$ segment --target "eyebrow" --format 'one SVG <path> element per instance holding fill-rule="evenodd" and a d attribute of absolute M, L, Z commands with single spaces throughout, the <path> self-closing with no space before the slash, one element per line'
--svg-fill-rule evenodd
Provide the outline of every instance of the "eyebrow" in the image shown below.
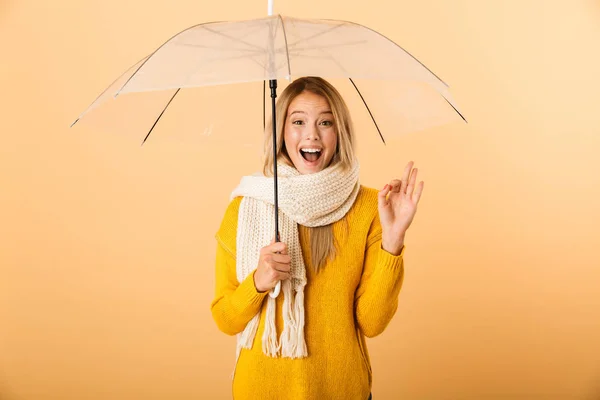
<path fill-rule="evenodd" d="M 296 110 L 289 114 L 290 117 L 292 115 L 298 113 L 306 114 L 305 112 L 300 110 Z M 324 111 L 319 114 L 319 115 L 326 114 L 333 114 L 332 111 Z"/>

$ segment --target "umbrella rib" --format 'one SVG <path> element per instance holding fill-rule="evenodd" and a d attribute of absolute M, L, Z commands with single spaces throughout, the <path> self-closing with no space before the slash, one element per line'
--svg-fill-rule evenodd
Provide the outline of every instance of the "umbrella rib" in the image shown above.
<path fill-rule="evenodd" d="M 259 51 L 263 49 L 259 46 L 255 45 L 246 42 L 241 39 L 236 38 L 225 34 L 221 32 L 219 32 L 212 30 L 205 26 L 202 27 L 202 28 L 216 35 L 218 35 L 226 38 L 235 42 L 241 43 L 247 46 L 249 46 L 249 48 L 254 48 L 258 50 Z"/>
<path fill-rule="evenodd" d="M 147 134 L 144 139 L 141 145 L 143 146 L 143 144 L 144 144 L 162 116 L 177 94 L 178 94 L 181 89 L 182 88 L 178 88 L 166 105 L 156 120 Z"/>
<path fill-rule="evenodd" d="M 452 103 L 442 94 L 442 96 L 444 99 L 455 111 L 465 122 L 465 123 L 469 123 L 468 122 L 464 116 L 460 113 Z"/>
<path fill-rule="evenodd" d="M 249 58 L 253 61 L 260 67 L 264 69 L 265 67 L 262 63 L 251 56 L 243 55 L 239 56 L 225 57 L 218 58 L 215 58 L 207 60 L 204 60 L 208 63 L 209 62 L 221 61 L 228 60 L 233 60 L 241 58 Z"/>
<path fill-rule="evenodd" d="M 170 38 L 144 59 L 142 58 L 138 63 L 143 60 L 142 64 L 135 71 L 119 89 L 114 96 L 115 98 L 122 92 L 125 87 L 139 71 L 157 52 L 176 37 L 185 32 L 200 27 L 214 34 L 220 35 L 232 40 L 236 41 L 257 49 L 256 54 L 260 54 L 261 52 L 259 46 L 253 46 L 239 39 L 233 38 L 210 29 L 206 26 L 205 26 L 225 21 L 214 21 L 205 23 L 198 24 L 181 31 Z M 284 27 L 284 35 L 286 42 L 286 54 L 288 62 L 288 72 L 291 77 L 291 69 L 289 59 L 289 51 L 288 47 L 296 44 L 319 36 L 338 28 L 343 25 L 337 25 L 330 29 L 319 33 L 307 38 L 304 38 L 288 46 L 287 43 L 287 35 Z M 96 100 L 102 96 L 119 78 L 118 78 L 100 94 Z M 251 57 L 251 59 L 261 67 L 264 68 L 265 66 L 255 59 Z M 84 113 L 77 118 L 71 125 L 72 126 L 76 124 Z M 242 58 L 246 56 L 239 56 L 237 57 L 232 57 L 229 59 Z M 279 15 L 281 21 L 283 27 L 283 21 Z M 247 51 L 251 52 L 252 50 L 248 49 Z M 244 49 L 238 49 L 241 51 Z"/>
<path fill-rule="evenodd" d="M 290 44 L 290 48 L 296 46 L 299 42 L 310 40 L 330 32 L 342 26 L 342 23 L 331 28 L 317 33 L 312 36 L 306 37 L 308 38 L 303 38 L 295 42 Z"/>
<path fill-rule="evenodd" d="M 205 60 L 206 63 L 224 60 L 233 60 L 239 58 L 249 58 L 257 64 L 260 68 L 264 69 L 265 67 L 259 61 L 254 58 L 245 56 L 235 56 L 237 57 L 223 58 L 218 59 L 216 58 L 209 60 Z M 179 86 L 168 86 L 149 89 L 149 91 L 153 91 L 164 90 L 187 87 L 191 87 L 210 86 L 208 85 L 195 85 L 185 86 L 180 83 Z M 224 81 L 222 82 L 218 82 L 218 84 L 222 84 L 231 83 L 231 82 Z M 246 82 L 244 79 L 242 82 Z M 213 84 L 217 84 L 214 81 Z"/>
<path fill-rule="evenodd" d="M 329 59 L 336 64 L 341 71 L 346 75 L 349 75 L 346 69 L 330 54 L 326 52 L 325 52 L 323 48 L 317 47 L 318 48 L 314 48 L 319 51 L 325 55 L 324 59 L 325 58 Z M 309 57 L 311 56 L 306 56 Z"/>
<path fill-rule="evenodd" d="M 380 137 L 384 144 L 385 145 L 386 144 L 385 140 L 377 123 L 365 99 L 352 78 L 348 78 L 356 90 L 359 95 L 369 114 L 377 130 Z M 347 74 L 347 72 L 345 69 L 337 60 L 326 53 L 325 53 L 334 63 L 338 65 L 339 68 Z M 320 49 L 318 49 L 322 52 L 324 51 Z"/>
<path fill-rule="evenodd" d="M 285 49 L 286 53 L 288 66 L 288 73 L 291 78 L 290 49 L 293 54 L 298 50 L 306 50 L 300 47 L 300 49 L 296 48 L 290 48 L 297 44 L 309 40 L 327 33 L 340 27 L 341 25 L 335 26 L 325 31 L 320 32 L 312 36 L 306 38 L 302 38 L 294 43 L 288 45 L 287 34 L 285 29 L 285 25 L 283 19 L 281 15 L 278 15 L 282 23 L 282 28 L 284 35 L 285 45 L 284 50 L 275 50 L 275 52 L 283 52 Z M 319 46 L 312 49 L 320 50 Z"/>
<path fill-rule="evenodd" d="M 386 144 L 385 140 L 372 113 L 363 96 L 352 78 L 348 78 L 358 93 L 366 108 L 369 113 L 378 132 L 382 141 L 383 141 L 384 145 Z"/>
<path fill-rule="evenodd" d="M 251 49 L 235 48 L 221 47 L 217 47 L 199 44 L 187 43 L 178 43 L 178 45 L 187 47 L 191 47 L 207 49 L 214 50 L 229 51 L 248 52 L 246 53 L 258 54 L 262 53 L 262 51 Z"/>
<path fill-rule="evenodd" d="M 303 49 L 292 49 L 288 54 L 288 63 L 289 61 L 289 54 L 295 57 L 298 57 L 323 60 L 321 59 L 329 59 L 334 60 L 334 58 L 329 54 L 325 57 L 313 55 L 303 54 L 301 52 L 297 52 L 297 50 L 305 50 Z M 339 45 L 335 45 L 318 47 L 311 48 L 314 50 L 322 50 L 328 48 L 344 46 L 344 43 Z M 282 61 L 276 69 L 280 69 L 281 66 L 285 64 L 285 61 Z M 346 45 L 351 45 L 359 43 L 365 43 L 363 42 L 357 42 Z M 341 69 L 343 69 L 340 64 L 336 62 Z"/>
<path fill-rule="evenodd" d="M 222 36 L 232 40 L 260 50 L 260 46 L 256 46 L 245 42 L 241 40 L 210 29 L 205 25 L 209 25 L 225 21 L 214 21 L 195 25 L 186 29 L 174 35 L 160 46 L 153 52 L 147 58 L 137 69 L 121 87 L 117 92 L 114 97 L 117 97 L 123 89 L 131 80 L 137 73 L 159 50 L 176 37 L 185 32 L 196 28 L 200 27 L 214 34 Z"/>
<path fill-rule="evenodd" d="M 145 64 L 155 53 L 163 47 L 169 42 L 176 37 L 182 33 L 206 25 L 220 23 L 226 21 L 210 21 L 212 22 L 201 23 L 185 29 L 174 35 L 157 48 L 154 52 L 144 58 L 140 59 L 135 65 L 139 63 L 144 60 L 140 66 L 136 70 L 121 87 L 117 92 L 114 97 L 117 97 L 123 89 L 130 81 L 133 77 Z M 109 88 L 117 82 L 127 71 L 127 70 L 113 81 L 90 105 L 90 106 L 94 104 L 103 94 L 107 92 Z M 70 126 L 70 127 L 74 126 L 88 110 L 89 106 Z M 132 68 L 130 67 L 128 70 Z"/>
<path fill-rule="evenodd" d="M 264 52 L 265 60 L 265 69 L 267 69 L 267 75 L 270 75 L 271 72 L 275 73 L 272 69 L 274 68 L 274 60 L 270 56 L 274 55 L 274 48 L 273 50 L 276 35 L 276 31 L 280 25 L 276 24 L 274 28 L 272 24 L 268 25 L 269 31 L 267 46 L 267 51 Z"/>
<path fill-rule="evenodd" d="M 94 104 L 124 75 L 128 71 L 135 65 L 140 63 L 145 58 L 141 58 L 138 62 L 134 64 L 130 67 L 124 72 L 120 75 L 103 91 L 97 97 L 79 116 L 70 126 L 71 127 L 72 127 L 88 112 L 90 107 Z"/>
<path fill-rule="evenodd" d="M 208 60 L 199 60 L 199 64 L 203 64 L 205 63 L 207 64 L 211 62 L 225 60 L 230 60 L 242 57 L 243 58 L 248 58 L 254 62 L 260 67 L 264 70 L 265 67 L 257 60 L 253 58 L 255 57 L 249 56 L 235 56 L 237 57 L 225 58 L 215 58 Z M 186 86 L 187 82 L 189 82 L 190 79 L 193 73 L 197 73 L 199 65 L 197 65 L 193 72 L 189 73 L 186 77 L 185 82 L 182 86 Z M 195 85 L 190 85 L 193 86 Z"/>
<path fill-rule="evenodd" d="M 206 45 L 193 44 L 185 43 L 180 43 L 180 44 L 188 46 L 200 47 L 209 49 L 214 50 L 230 50 L 227 48 L 225 48 L 221 46 L 217 47 L 210 46 Z M 259 46 L 255 46 L 256 48 L 255 50 L 247 49 L 235 49 L 233 50 L 240 51 L 245 51 L 249 52 L 260 53 L 262 52 L 262 48 Z M 246 37 L 247 36 L 263 28 L 261 25 L 257 25 L 258 29 L 254 29 L 254 31 L 248 32 L 246 33 Z M 216 34 L 215 32 L 209 29 L 205 28 L 203 28 L 214 34 Z M 242 44 L 244 44 L 248 46 L 247 42 Z M 234 40 L 239 41 L 238 39 L 234 39 Z"/>
<path fill-rule="evenodd" d="M 259 55 L 264 53 L 264 49 L 259 46 L 253 45 L 242 40 L 210 29 L 205 26 L 202 28 L 216 35 L 219 35 L 236 42 L 241 43 L 255 49 L 234 49 L 237 51 L 243 51 L 255 55 Z M 227 58 L 216 58 L 209 61 L 232 60 L 238 58 L 249 58 L 253 61 L 260 67 L 264 69 L 267 68 L 262 63 L 251 56 L 247 55 L 238 56 Z M 207 46 L 197 45 L 185 43 L 184 45 L 189 46 L 199 47 L 213 49 L 220 49 Z M 288 64 L 289 62 L 289 55 L 288 57 Z M 285 31 L 284 34 L 285 37 Z"/>
<path fill-rule="evenodd" d="M 289 52 L 287 37 L 285 27 L 282 16 L 280 14 L 278 15 L 282 26 L 282 30 L 284 38 L 286 54 L 288 69 L 288 77 L 292 78 L 291 77 L 291 70 Z"/>
<path fill-rule="evenodd" d="M 253 54 L 240 55 L 228 57 L 215 57 L 211 59 L 204 59 L 207 63 L 210 62 L 226 60 L 232 60 L 240 58 L 249 58 L 253 61 L 259 66 L 264 69 L 265 67 L 264 65 L 260 63 L 261 62 L 252 57 L 258 55 L 259 55 L 264 52 L 255 51 L 251 50 L 247 50 L 248 52 Z M 185 46 L 198 47 L 213 49 L 218 49 L 216 48 L 211 48 L 206 46 L 202 46 L 191 44 L 185 44 Z"/>
<path fill-rule="evenodd" d="M 230 58 L 215 58 L 212 60 L 207 61 L 209 62 L 214 61 L 248 57 L 253 61 L 258 64 L 258 66 L 264 69 L 265 67 L 258 61 L 251 56 L 254 55 L 258 55 L 264 52 L 262 48 L 258 46 L 254 46 L 238 39 L 223 34 L 210 29 L 206 27 L 202 27 L 206 30 L 214 34 L 220 35 L 232 40 L 239 42 L 247 46 L 254 47 L 256 49 L 251 49 L 233 48 L 235 49 L 220 47 L 216 47 L 198 44 L 186 43 L 178 43 L 179 45 L 191 47 L 202 48 L 213 50 L 231 51 L 232 50 L 240 52 L 244 52 L 248 55 L 244 55 Z M 261 25 L 257 27 L 262 28 Z"/>
<path fill-rule="evenodd" d="M 332 48 L 337 48 L 347 46 L 351 46 L 359 44 L 363 44 L 367 42 L 365 41 L 357 41 L 353 42 L 349 42 L 340 44 L 335 44 L 323 46 L 316 46 L 304 48 L 300 48 L 296 47 L 292 49 L 292 52 L 298 51 L 313 50 L 318 50 Z"/>
<path fill-rule="evenodd" d="M 324 47 L 314 47 L 313 49 L 321 52 L 325 54 L 325 57 L 312 56 L 306 55 L 302 55 L 302 57 L 310 58 L 325 59 L 329 59 L 336 63 L 340 69 L 347 73 L 343 67 L 343 66 L 338 63 L 331 55 L 323 51 Z M 288 67 L 289 65 L 289 51 L 288 49 L 287 57 L 288 63 Z M 310 38 L 305 38 L 307 39 L 301 39 L 296 42 L 297 43 L 301 42 L 303 40 L 307 40 Z M 293 48 L 292 53 L 293 53 L 297 50 Z M 286 39 L 286 50 L 287 48 L 287 37 Z M 290 77 L 291 75 L 291 71 L 289 75 Z M 298 55 L 300 54 L 299 52 Z"/>
<path fill-rule="evenodd" d="M 386 36 L 381 33 L 366 26 L 353 22 L 349 21 L 345 21 L 325 19 L 326 21 L 345 22 L 343 23 L 359 26 L 364 28 L 384 38 L 399 48 L 411 57 L 434 76 L 443 84 L 447 87 L 450 86 L 445 82 L 419 60 L 409 52 L 392 40 Z"/>
<path fill-rule="evenodd" d="M 174 35 L 157 48 L 154 52 L 151 53 L 129 78 L 121 87 L 117 92 L 114 97 L 116 98 L 123 89 L 137 73 L 148 61 L 153 56 L 162 48 L 168 43 L 176 37 L 182 33 L 204 25 L 217 23 L 225 21 L 213 21 L 211 22 L 203 23 L 195 25 L 189 28 L 187 28 Z"/>

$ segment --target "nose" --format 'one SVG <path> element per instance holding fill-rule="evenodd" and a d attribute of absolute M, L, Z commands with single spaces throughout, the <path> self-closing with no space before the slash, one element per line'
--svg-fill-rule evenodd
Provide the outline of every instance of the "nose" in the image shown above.
<path fill-rule="evenodd" d="M 306 139 L 311 141 L 320 139 L 319 132 L 318 128 L 313 124 L 310 124 L 308 127 L 307 131 L 307 135 Z"/>

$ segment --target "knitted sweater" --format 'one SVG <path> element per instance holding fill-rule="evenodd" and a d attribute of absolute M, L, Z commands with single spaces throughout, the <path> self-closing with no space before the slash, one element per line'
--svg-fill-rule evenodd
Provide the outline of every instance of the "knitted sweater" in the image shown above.
<path fill-rule="evenodd" d="M 365 337 L 375 337 L 386 328 L 396 311 L 403 278 L 403 248 L 400 255 L 394 256 L 381 248 L 381 227 L 378 214 L 378 190 L 361 186 L 357 199 L 345 217 L 333 224 L 333 232 L 337 247 L 336 258 L 327 262 L 317 274 L 311 264 L 309 228 L 299 225 L 300 242 L 307 271 L 307 285 L 305 289 L 305 335 L 309 356 L 297 359 L 267 357 L 262 351 L 261 339 L 264 328 L 264 309 L 262 305 L 268 293 L 257 292 L 252 273 L 242 282 L 238 282 L 236 276 L 236 235 L 240 197 L 235 198 L 229 205 L 217 234 L 216 273 L 216 294 L 211 306 L 213 318 L 220 330 L 229 335 L 234 335 L 242 331 L 249 320 L 260 310 L 261 318 L 252 349 L 242 349 L 234 374 L 233 395 L 235 400 L 256 399 L 266 400 L 297 399 L 367 399 L 371 390 L 372 372 Z M 280 295 L 277 299 L 277 331 L 279 336 L 283 327 L 281 308 L 284 298 Z"/>

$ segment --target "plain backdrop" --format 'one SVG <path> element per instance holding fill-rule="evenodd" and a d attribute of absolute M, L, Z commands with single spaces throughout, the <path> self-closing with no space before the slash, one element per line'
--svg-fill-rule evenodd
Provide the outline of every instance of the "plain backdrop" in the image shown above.
<path fill-rule="evenodd" d="M 232 190 L 242 176 L 259 170 L 262 117 L 260 84 L 214 88 L 180 97 L 143 147 L 143 135 L 69 124 L 121 73 L 174 34 L 199 22 L 256 18 L 267 15 L 266 0 L 148 2 L 136 0 L 74 1 L 0 0 L 0 400 L 75 400 L 230 399 L 235 339 L 218 332 L 208 309 L 214 293 L 215 235 Z M 373 398 L 421 400 L 522 399 L 600 399 L 600 100 L 600 4 L 597 0 L 409 1 L 277 0 L 274 12 L 297 17 L 344 19 L 364 24 L 395 40 L 446 81 L 470 124 L 455 124 L 390 138 L 384 147 L 357 98 L 348 98 L 357 127 L 362 184 L 378 188 L 399 175 L 407 161 L 414 160 L 426 185 L 419 210 L 406 238 L 406 276 L 396 316 L 383 334 L 368 341 L 374 373 Z M 247 144 L 230 139 L 232 134 L 249 138 Z"/>

